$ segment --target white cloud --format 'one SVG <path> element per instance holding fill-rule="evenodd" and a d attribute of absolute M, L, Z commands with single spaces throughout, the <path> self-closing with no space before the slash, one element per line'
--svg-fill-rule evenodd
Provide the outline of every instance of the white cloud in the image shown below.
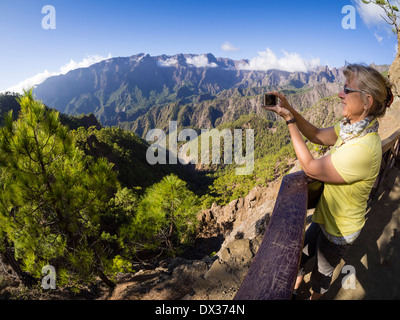
<path fill-rule="evenodd" d="M 42 83 L 45 79 L 57 74 L 53 73 L 52 73 L 47 70 L 45 70 L 45 71 L 23 81 L 14 86 L 10 87 L 3 91 L 8 92 L 22 93 L 24 89 L 25 90 L 32 88 L 34 85 Z"/>
<path fill-rule="evenodd" d="M 192 65 L 193 65 L 198 68 L 205 67 L 217 67 L 217 64 L 213 63 L 215 62 L 209 63 L 207 56 L 203 55 L 199 55 L 191 58 L 186 58 L 186 63 Z"/>
<path fill-rule="evenodd" d="M 381 36 L 376 32 L 375 31 L 374 35 L 378 42 L 382 42 L 383 41 L 383 37 Z"/>
<path fill-rule="evenodd" d="M 75 62 L 75 61 L 71 59 L 71 61 L 65 65 L 60 68 L 60 74 L 65 74 L 72 70 L 74 70 L 80 68 L 85 68 L 104 60 L 109 59 L 113 56 L 109 53 L 107 57 L 105 57 L 98 55 L 87 55 L 87 57 L 80 62 Z"/>
<path fill-rule="evenodd" d="M 178 60 L 174 58 L 170 58 L 166 60 L 161 60 L 157 61 L 157 65 L 161 67 L 171 67 L 177 64 L 178 64 Z"/>
<path fill-rule="evenodd" d="M 5 90 L 6 91 L 21 93 L 23 92 L 23 90 L 29 89 L 45 81 L 48 77 L 55 76 L 65 74 L 74 69 L 89 67 L 91 65 L 97 63 L 106 59 L 110 59 L 112 54 L 108 54 L 107 58 L 102 56 L 96 55 L 87 55 L 86 58 L 79 62 L 72 60 L 63 66 L 56 72 L 50 72 L 46 70 L 31 77 Z"/>
<path fill-rule="evenodd" d="M 382 17 L 382 16 L 386 17 L 386 15 L 384 11 L 381 7 L 377 5 L 372 3 L 368 4 L 363 3 L 362 0 L 352 0 L 356 7 L 357 11 L 366 25 L 371 26 L 380 24 L 384 24 L 385 22 Z"/>
<path fill-rule="evenodd" d="M 296 53 L 289 53 L 283 50 L 283 57 L 279 58 L 276 55 L 271 49 L 267 48 L 266 51 L 262 51 L 258 52 L 258 56 L 253 58 L 247 63 L 241 63 L 239 66 L 240 69 L 247 70 L 257 70 L 266 71 L 272 69 L 276 69 L 291 72 L 306 72 L 315 68 L 320 65 L 320 59 L 318 58 L 307 61 L 300 56 Z"/>
<path fill-rule="evenodd" d="M 240 48 L 235 47 L 231 42 L 227 41 L 221 45 L 221 49 L 224 51 L 229 52 L 235 52 L 240 51 Z"/>

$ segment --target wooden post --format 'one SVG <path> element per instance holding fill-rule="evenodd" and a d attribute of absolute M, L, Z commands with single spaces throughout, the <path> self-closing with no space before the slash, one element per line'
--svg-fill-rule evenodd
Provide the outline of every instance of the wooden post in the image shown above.
<path fill-rule="evenodd" d="M 235 300 L 290 300 L 297 275 L 304 240 L 305 224 L 307 209 L 307 201 L 308 185 L 306 175 L 302 171 L 287 175 L 283 178 L 271 219 L 260 247 L 246 276 L 234 299 Z"/>

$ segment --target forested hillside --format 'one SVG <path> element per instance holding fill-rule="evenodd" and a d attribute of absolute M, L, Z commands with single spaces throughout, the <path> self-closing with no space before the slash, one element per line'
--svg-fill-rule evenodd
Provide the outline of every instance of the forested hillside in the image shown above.
<path fill-rule="evenodd" d="M 145 144 L 140 138 L 116 128 L 87 128 L 78 125 L 81 120 L 68 118 L 68 122 L 79 126 L 75 131 L 62 124 L 59 113 L 34 100 L 31 91 L 16 99 L 15 110 L 19 109 L 17 117 L 10 112 L 5 115 L 4 125 L 0 128 L 0 252 L 26 284 L 31 285 L 39 278 L 43 267 L 49 264 L 56 268 L 58 285 L 75 286 L 83 281 L 92 281 L 97 275 L 109 286 L 113 286 L 112 278 L 115 273 L 130 269 L 131 261 L 140 257 L 148 259 L 157 255 L 175 255 L 193 240 L 198 208 L 198 197 L 188 188 L 187 184 L 165 166 L 154 169 L 144 168 L 143 155 Z M 17 97 L 3 97 L 0 101 L 8 103 Z"/>
<path fill-rule="evenodd" d="M 147 113 L 137 117 L 133 122 L 120 122 L 118 126 L 106 126 L 92 113 L 75 116 L 64 114 L 46 106 L 29 91 L 22 95 L 0 94 L 0 238 L 0 250 L 2 257 L 27 286 L 38 283 L 44 266 L 51 265 L 57 269 L 57 285 L 79 289 L 81 283 L 91 283 L 97 276 L 110 287 L 114 286 L 114 277 L 120 272 L 133 272 L 133 262 L 176 256 L 192 246 L 196 238 L 199 211 L 215 205 L 225 205 L 236 199 L 246 197 L 255 186 L 265 187 L 289 171 L 294 164 L 295 156 L 286 125 L 272 114 L 260 108 L 262 93 L 275 88 L 269 85 L 253 88 L 233 88 L 172 102 L 150 107 Z M 199 135 L 192 143 L 199 143 L 203 128 L 232 132 L 238 129 L 242 130 L 242 145 L 246 145 L 247 129 L 254 133 L 254 167 L 249 175 L 236 175 L 235 170 L 241 165 L 224 163 L 224 141 L 220 141 L 220 164 L 208 163 L 184 164 L 150 164 L 146 156 L 150 143 L 144 139 L 147 131 L 156 128 L 163 130 L 168 141 L 170 121 L 177 121 L 179 131 L 190 127 Z M 337 93 L 340 87 L 338 83 L 323 82 L 312 86 L 295 86 L 293 81 L 281 89 L 295 108 L 316 125 L 324 127 L 332 125 L 340 118 L 341 114 Z M 325 151 L 309 143 L 309 148 L 319 154 Z M 186 143 L 180 142 L 179 147 Z"/>
<path fill-rule="evenodd" d="M 157 255 L 175 255 L 193 242 L 196 232 L 196 216 L 200 207 L 209 208 L 213 203 L 225 204 L 234 199 L 245 196 L 255 185 L 265 185 L 287 171 L 294 156 L 286 128 L 264 111 L 240 116 L 237 120 L 218 125 L 217 130 L 254 129 L 255 163 L 253 172 L 249 175 L 239 176 L 235 174 L 235 164 L 205 165 L 200 171 L 191 166 L 161 164 L 151 165 L 146 161 L 146 153 L 149 143 L 133 133 L 116 127 L 102 127 L 93 115 L 75 117 L 61 114 L 41 104 L 29 92 L 22 96 L 6 94 L 0 96 L 0 106 L 3 123 L 0 133 L 1 228 L 2 242 L 0 248 L 3 252 L 15 252 L 14 266 L 26 283 L 40 276 L 41 268 L 49 263 L 57 268 L 59 285 L 72 285 L 83 280 L 90 281 L 96 274 L 112 287 L 112 275 L 117 272 L 130 269 L 131 262 L 137 258 L 147 259 Z M 307 111 L 315 117 L 320 113 L 322 119 L 335 118 L 331 110 L 336 98 L 323 100 Z M 230 101 L 240 106 L 258 98 L 239 97 Z"/>

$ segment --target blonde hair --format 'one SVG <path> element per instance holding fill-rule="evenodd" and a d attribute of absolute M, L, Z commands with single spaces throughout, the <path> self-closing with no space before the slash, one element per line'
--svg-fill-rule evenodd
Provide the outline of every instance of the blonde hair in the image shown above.
<path fill-rule="evenodd" d="M 373 97 L 373 103 L 369 112 L 368 116 L 372 116 L 378 118 L 384 116 L 386 112 L 386 108 L 390 107 L 393 100 L 393 95 L 391 91 L 392 85 L 387 77 L 385 77 L 373 67 L 360 65 L 361 64 L 348 64 L 343 71 L 344 76 L 349 80 L 355 77 L 355 78 L 360 90 L 365 92 L 369 94 Z"/>

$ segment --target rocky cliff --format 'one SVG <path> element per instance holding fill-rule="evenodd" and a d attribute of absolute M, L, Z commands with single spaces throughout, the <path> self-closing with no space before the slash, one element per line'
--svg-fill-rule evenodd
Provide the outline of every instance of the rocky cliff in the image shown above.
<path fill-rule="evenodd" d="M 277 194 L 279 190 L 280 181 L 272 182 L 267 188 L 256 187 L 246 197 L 235 200 L 223 207 L 214 205 L 211 209 L 205 210 L 199 213 L 200 227 L 200 232 L 198 236 L 198 244 L 199 250 L 205 241 L 210 245 L 209 240 L 214 238 L 216 251 L 211 255 L 196 258 L 187 254 L 180 258 L 160 261 L 153 264 L 138 266 L 141 270 L 134 274 L 121 274 L 118 280 L 119 284 L 112 294 L 103 296 L 102 299 L 117 300 L 121 299 L 146 300 L 169 300 L 173 299 L 204 300 L 232 299 L 237 291 L 247 272 L 262 240 L 272 212 Z"/>

